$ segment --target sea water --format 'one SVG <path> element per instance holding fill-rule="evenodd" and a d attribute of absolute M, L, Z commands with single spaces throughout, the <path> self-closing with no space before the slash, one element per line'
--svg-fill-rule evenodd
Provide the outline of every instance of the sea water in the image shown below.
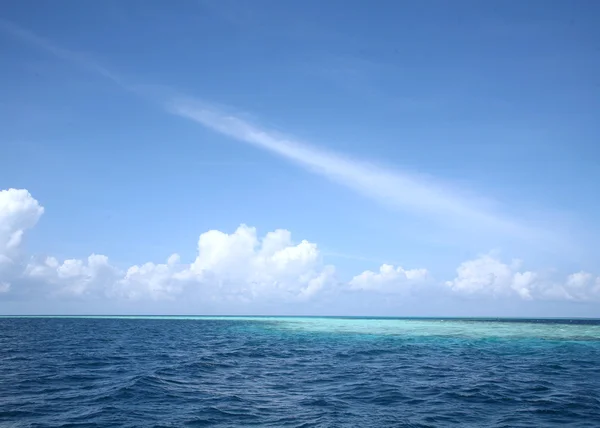
<path fill-rule="evenodd" d="M 271 427 L 459 427 L 600 427 L 600 320 L 529 320 L 248 317 L 0 317 L 0 427 L 201 427 L 205 426 L 234 427 L 258 426 Z"/>

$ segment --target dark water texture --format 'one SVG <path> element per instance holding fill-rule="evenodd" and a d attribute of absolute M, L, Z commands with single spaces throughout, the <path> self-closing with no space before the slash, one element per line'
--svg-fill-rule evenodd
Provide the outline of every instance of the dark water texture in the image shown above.
<path fill-rule="evenodd" d="M 464 321 L 446 331 L 433 321 L 401 321 L 397 335 L 394 325 L 370 328 L 369 320 L 350 320 L 347 328 L 330 327 L 327 320 L 311 320 L 307 328 L 301 320 L 269 319 L 137 319 L 0 318 L 0 427 L 228 427 L 253 426 L 276 427 L 441 427 L 445 426 L 478 427 L 600 427 L 600 339 L 598 322 L 567 328 L 585 328 L 586 334 L 555 334 L 527 333 L 534 324 L 515 323 L 515 334 L 501 323 Z M 559 322 L 542 328 L 552 333 L 566 328 Z"/>

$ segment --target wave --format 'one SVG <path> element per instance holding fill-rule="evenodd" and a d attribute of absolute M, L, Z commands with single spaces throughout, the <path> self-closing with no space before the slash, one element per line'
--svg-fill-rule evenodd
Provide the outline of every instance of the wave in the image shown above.
<path fill-rule="evenodd" d="M 585 334 L 565 340 L 562 336 L 537 337 L 520 324 L 521 334 L 516 337 L 476 338 L 389 335 L 342 332 L 300 330 L 256 320 L 183 320 L 176 322 L 153 320 L 61 319 L 0 319 L 0 426 L 21 427 L 113 426 L 124 427 L 237 426 L 294 427 L 360 426 L 365 427 L 400 426 L 410 427 L 455 426 L 517 427 L 523 426 L 565 426 L 592 427 L 600 418 L 600 342 Z"/>

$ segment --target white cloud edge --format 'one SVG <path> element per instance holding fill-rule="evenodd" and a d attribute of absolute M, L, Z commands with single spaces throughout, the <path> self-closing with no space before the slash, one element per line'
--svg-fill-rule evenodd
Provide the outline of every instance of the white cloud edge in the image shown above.
<path fill-rule="evenodd" d="M 179 255 L 173 254 L 163 263 L 149 262 L 122 270 L 111 264 L 107 256 L 92 253 L 86 260 L 75 259 L 59 260 L 51 256 L 26 258 L 23 254 L 22 238 L 26 231 L 33 228 L 44 212 L 44 207 L 25 189 L 0 190 L 0 295 L 17 294 L 32 283 L 40 286 L 35 289 L 44 297 L 131 300 L 162 300 L 195 299 L 206 301 L 235 301 L 245 303 L 262 300 L 296 302 L 307 301 L 329 293 L 356 292 L 404 294 L 426 290 L 435 292 L 443 290 L 465 296 L 538 300 L 600 301 L 600 278 L 586 272 L 575 272 L 560 280 L 542 273 L 523 270 L 521 261 L 515 260 L 505 263 L 492 254 L 486 254 L 459 264 L 454 279 L 441 283 L 435 280 L 426 269 L 409 269 L 383 263 L 377 272 L 366 270 L 346 282 L 338 280 L 334 266 L 324 264 L 317 244 L 303 240 L 295 244 L 288 230 L 278 229 L 259 238 L 256 229 L 242 224 L 232 234 L 214 230 L 201 234 L 198 240 L 198 254 L 192 263 L 181 263 Z"/>

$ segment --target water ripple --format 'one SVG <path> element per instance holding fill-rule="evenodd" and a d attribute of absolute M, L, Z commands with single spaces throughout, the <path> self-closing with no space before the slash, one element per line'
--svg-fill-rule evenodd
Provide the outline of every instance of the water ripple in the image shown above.
<path fill-rule="evenodd" d="M 227 427 L 250 426 L 273 427 L 380 427 L 384 426 L 417 427 L 459 426 L 463 427 L 600 426 L 600 327 L 592 322 L 566 324 L 558 333 L 542 323 L 503 324 L 485 320 L 483 327 L 471 321 L 418 321 L 393 324 L 386 321 L 330 321 L 287 319 L 97 319 L 0 318 L 0 427 Z"/>

